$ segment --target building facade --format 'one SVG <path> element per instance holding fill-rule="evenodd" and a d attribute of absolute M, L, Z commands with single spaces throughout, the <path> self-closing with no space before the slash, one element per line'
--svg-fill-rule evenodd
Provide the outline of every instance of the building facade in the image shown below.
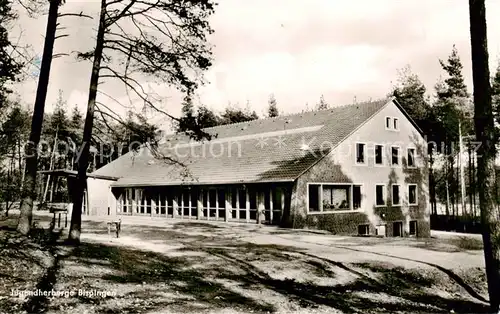
<path fill-rule="evenodd" d="M 271 224 L 295 228 L 323 229 L 334 233 L 391 236 L 430 236 L 429 211 L 428 176 L 426 156 L 427 148 L 423 134 L 395 100 L 389 99 L 343 106 L 330 109 L 209 128 L 204 130 L 213 137 L 203 142 L 194 142 L 183 136 L 173 135 L 165 139 L 156 149 L 146 145 L 138 152 L 126 154 L 93 173 L 102 177 L 117 178 L 112 180 L 96 179 L 89 180 L 90 212 L 100 215 L 144 215 L 160 218 L 175 218 Z"/>

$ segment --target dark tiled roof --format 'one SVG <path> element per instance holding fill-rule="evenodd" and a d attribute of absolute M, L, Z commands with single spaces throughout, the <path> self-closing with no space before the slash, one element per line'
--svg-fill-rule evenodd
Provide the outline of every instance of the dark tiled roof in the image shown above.
<path fill-rule="evenodd" d="M 109 164 L 97 170 L 94 174 L 121 178 L 114 184 L 120 186 L 133 186 L 195 184 L 208 184 L 293 181 L 322 157 L 333 147 L 337 145 L 387 104 L 392 99 L 385 99 L 377 101 L 348 105 L 324 110 L 238 123 L 205 129 L 215 137 L 210 141 L 189 145 L 185 136 L 171 135 L 154 154 L 147 147 L 137 154 L 128 153 Z M 169 161 L 165 157 L 181 162 L 185 167 Z M 304 149 L 304 144 L 308 144 L 308 149 Z"/>

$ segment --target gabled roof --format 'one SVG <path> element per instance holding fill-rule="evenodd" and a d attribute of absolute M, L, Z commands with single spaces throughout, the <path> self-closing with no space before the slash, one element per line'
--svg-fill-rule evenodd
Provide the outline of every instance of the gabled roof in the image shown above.
<path fill-rule="evenodd" d="M 121 178 L 113 186 L 149 186 L 195 184 L 225 184 L 263 182 L 280 182 L 293 181 L 394 99 L 390 98 L 376 101 L 354 104 L 323 110 L 238 123 L 204 129 L 214 137 L 211 141 L 188 143 L 187 136 L 171 135 L 158 148 L 159 154 L 145 147 L 137 154 L 129 153 L 94 172 L 97 175 Z M 167 161 L 164 157 L 176 160 L 184 166 Z"/>

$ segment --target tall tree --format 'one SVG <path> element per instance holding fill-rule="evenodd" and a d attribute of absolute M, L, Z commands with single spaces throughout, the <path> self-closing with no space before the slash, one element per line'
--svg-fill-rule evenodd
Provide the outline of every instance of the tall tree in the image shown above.
<path fill-rule="evenodd" d="M 500 212 L 494 201 L 495 178 L 496 134 L 494 126 L 494 119 L 491 96 L 490 77 L 488 61 L 486 14 L 485 0 L 469 0 L 471 47 L 474 93 L 474 123 L 477 141 L 481 142 L 477 167 L 478 173 L 479 202 L 480 206 L 482 231 L 488 289 L 491 312 L 495 313 L 499 312 L 500 302 L 500 259 Z"/>
<path fill-rule="evenodd" d="M 207 20 L 214 11 L 215 4 L 209 0 L 184 1 L 180 3 L 172 0 L 129 0 L 121 1 L 101 0 L 100 13 L 95 50 L 80 54 L 81 58 L 93 60 L 92 70 L 82 144 L 82 153 L 78 162 L 78 170 L 77 183 L 75 187 L 74 204 L 70 227 L 69 240 L 78 244 L 80 237 L 82 204 L 89 162 L 89 154 L 96 108 L 99 113 L 110 115 L 109 111 L 105 113 L 106 105 L 96 100 L 100 78 L 115 79 L 124 84 L 128 91 L 138 97 L 148 106 L 165 114 L 163 110 L 158 110 L 150 95 L 139 81 L 137 75 L 158 79 L 162 82 L 176 87 L 189 96 L 194 92 L 200 82 L 199 77 L 193 77 L 192 73 L 199 73 L 211 67 L 211 51 L 207 43 L 207 35 L 213 32 Z"/>
<path fill-rule="evenodd" d="M 56 33 L 58 14 L 58 10 L 62 0 L 50 0 L 49 10 L 45 38 L 41 67 L 32 119 L 29 143 L 26 147 L 26 170 L 23 187 L 22 195 L 23 195 L 20 208 L 20 214 L 17 229 L 21 234 L 28 234 L 31 227 L 33 204 L 36 192 L 36 185 L 37 163 L 38 159 L 37 150 L 41 135 L 44 116 L 45 104 L 53 55 L 54 42 L 56 38 Z"/>
<path fill-rule="evenodd" d="M 10 22 L 15 16 L 12 12 L 11 8 L 12 2 L 8 0 L 0 0 L 0 111 L 5 104 L 7 95 L 12 91 L 8 87 L 9 83 L 15 80 L 21 69 L 21 65 L 15 61 L 12 55 L 12 45 L 9 39 L 8 32 L 6 24 Z"/>
<path fill-rule="evenodd" d="M 316 110 L 324 110 L 329 108 L 329 104 L 325 101 L 324 95 L 322 95 L 321 94 L 320 99 L 316 106 Z"/>
<path fill-rule="evenodd" d="M 269 96 L 268 105 L 268 117 L 275 117 L 279 116 L 279 112 L 277 106 L 277 102 L 275 97 L 273 93 Z"/>
<path fill-rule="evenodd" d="M 459 181 L 454 170 L 455 168 L 455 157 L 460 156 L 456 153 L 459 151 L 460 135 L 467 135 L 472 133 L 472 126 L 470 101 L 467 89 L 462 72 L 463 67 L 455 45 L 454 45 L 451 53 L 446 61 L 440 60 L 441 66 L 447 75 L 444 81 L 436 83 L 437 100 L 434 104 L 434 111 L 441 125 L 442 135 L 445 145 L 444 153 L 447 156 L 445 166 L 447 170 L 446 190 L 447 194 L 446 209 L 448 214 L 451 208 L 453 214 L 457 213 L 459 196 Z"/>

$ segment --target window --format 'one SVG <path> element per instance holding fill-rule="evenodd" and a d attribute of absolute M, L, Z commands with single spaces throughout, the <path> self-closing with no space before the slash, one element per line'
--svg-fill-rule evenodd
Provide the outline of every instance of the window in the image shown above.
<path fill-rule="evenodd" d="M 375 164 L 378 165 L 382 165 L 383 163 L 383 145 L 375 145 Z"/>
<path fill-rule="evenodd" d="M 386 129 L 390 129 L 391 125 L 391 119 L 390 117 L 386 117 Z"/>
<path fill-rule="evenodd" d="M 385 204 L 385 199 L 384 194 L 385 186 L 383 185 L 377 185 L 376 188 L 376 205 L 379 206 L 384 206 Z"/>
<path fill-rule="evenodd" d="M 309 212 L 330 212 L 352 210 L 356 210 L 361 208 L 362 200 L 361 185 L 343 184 L 308 184 L 308 208 Z"/>
<path fill-rule="evenodd" d="M 394 222 L 393 225 L 393 236 L 396 237 L 402 237 L 403 235 L 403 223 L 401 222 Z"/>
<path fill-rule="evenodd" d="M 417 234 L 417 221 L 415 220 L 409 222 L 409 235 L 412 236 L 416 236 Z"/>
<path fill-rule="evenodd" d="M 346 186 L 340 185 L 342 186 L 330 185 L 323 185 L 323 197 L 322 202 L 324 211 L 335 210 L 346 210 L 350 208 L 349 195 L 350 190 L 350 186 Z"/>
<path fill-rule="evenodd" d="M 398 120 L 399 119 L 395 118 L 393 120 L 393 126 L 394 130 L 398 130 Z"/>
<path fill-rule="evenodd" d="M 369 225 L 367 224 L 361 224 L 363 225 L 358 225 L 358 235 L 369 235 Z"/>
<path fill-rule="evenodd" d="M 314 212 L 319 211 L 321 210 L 319 205 L 320 193 L 320 185 L 311 185 L 313 184 L 309 185 L 308 193 L 309 201 L 309 211 Z"/>
<path fill-rule="evenodd" d="M 412 205 L 417 205 L 417 186 L 416 184 L 412 184 L 408 186 L 408 196 L 409 204 Z"/>
<path fill-rule="evenodd" d="M 415 148 L 408 148 L 407 151 L 407 166 L 410 167 L 415 167 Z"/>
<path fill-rule="evenodd" d="M 398 185 L 392 185 L 392 204 L 393 206 L 397 206 L 400 205 L 400 186 Z"/>
<path fill-rule="evenodd" d="M 354 186 L 353 187 L 353 209 L 357 209 L 361 208 L 362 195 L 361 192 L 361 186 L 357 185 L 356 185 Z"/>
<path fill-rule="evenodd" d="M 357 143 L 356 146 L 356 163 L 360 164 L 364 164 L 365 162 L 365 144 L 363 143 Z"/>
<path fill-rule="evenodd" d="M 391 159 L 392 165 L 399 165 L 399 147 L 392 147 L 391 149 L 392 155 L 391 153 L 392 158 Z"/>

